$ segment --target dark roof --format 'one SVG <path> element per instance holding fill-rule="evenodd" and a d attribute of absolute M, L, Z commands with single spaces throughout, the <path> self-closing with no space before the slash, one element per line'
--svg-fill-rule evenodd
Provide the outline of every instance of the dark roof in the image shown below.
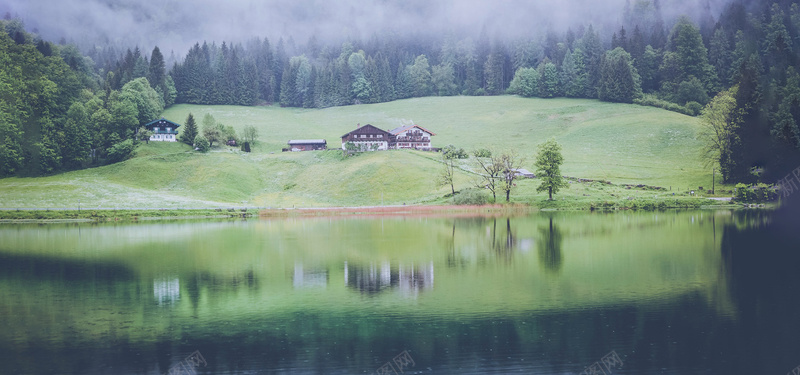
<path fill-rule="evenodd" d="M 150 128 L 157 126 L 162 126 L 166 127 L 168 126 L 174 129 L 175 129 L 181 126 L 181 125 L 173 122 L 164 118 L 154 120 L 144 125 L 145 127 Z"/>
<path fill-rule="evenodd" d="M 326 140 L 324 139 L 312 139 L 308 140 L 289 140 L 288 143 L 289 145 L 310 144 L 326 144 Z"/>
<path fill-rule="evenodd" d="M 388 136 L 392 134 L 384 130 L 378 128 L 370 124 L 365 125 L 360 127 L 352 131 L 341 136 L 342 139 L 350 135 L 357 134 L 384 134 Z"/>
<path fill-rule="evenodd" d="M 398 134 L 409 130 L 414 128 L 418 128 L 432 135 L 432 136 L 436 134 L 420 126 L 416 125 L 408 125 L 396 128 L 389 131 L 391 134 L 398 135 Z"/>

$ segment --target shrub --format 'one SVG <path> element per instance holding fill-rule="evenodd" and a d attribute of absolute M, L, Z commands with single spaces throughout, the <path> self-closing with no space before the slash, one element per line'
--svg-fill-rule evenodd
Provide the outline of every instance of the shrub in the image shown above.
<path fill-rule="evenodd" d="M 476 157 L 480 157 L 485 158 L 491 157 L 492 154 L 491 151 L 485 148 L 481 148 L 473 151 L 473 155 Z"/>
<path fill-rule="evenodd" d="M 689 101 L 685 106 L 686 110 L 690 113 L 691 116 L 698 116 L 704 107 L 699 103 L 695 101 Z"/>
<path fill-rule="evenodd" d="M 466 152 L 463 148 L 457 149 L 452 145 L 448 145 L 442 149 L 442 153 L 445 158 L 450 159 L 464 159 L 468 158 L 468 154 Z"/>
<path fill-rule="evenodd" d="M 735 192 L 734 199 L 739 202 L 746 203 L 756 203 L 772 201 L 777 199 L 777 193 L 774 186 L 771 186 L 763 183 L 759 183 L 754 186 L 748 186 L 742 183 L 738 183 L 735 188 Z"/>
<path fill-rule="evenodd" d="M 251 142 L 246 141 L 242 144 L 241 149 L 242 151 L 247 152 L 251 152 L 250 143 Z"/>
<path fill-rule="evenodd" d="M 453 199 L 453 203 L 457 205 L 482 205 L 487 203 L 488 198 L 484 192 L 476 188 L 468 188 L 458 192 Z"/>
<path fill-rule="evenodd" d="M 207 152 L 210 148 L 210 144 L 207 138 L 202 135 L 198 134 L 195 138 L 194 141 L 195 149 L 201 152 Z"/>
<path fill-rule="evenodd" d="M 675 103 L 664 100 L 659 98 L 653 94 L 645 94 L 640 98 L 633 99 L 633 103 L 644 106 L 650 106 L 659 108 L 688 115 L 694 115 L 693 110 Z"/>
<path fill-rule="evenodd" d="M 119 162 L 129 158 L 132 154 L 135 148 L 135 143 L 130 139 L 126 140 L 118 143 L 109 148 L 107 152 L 108 156 L 107 160 L 111 163 Z"/>

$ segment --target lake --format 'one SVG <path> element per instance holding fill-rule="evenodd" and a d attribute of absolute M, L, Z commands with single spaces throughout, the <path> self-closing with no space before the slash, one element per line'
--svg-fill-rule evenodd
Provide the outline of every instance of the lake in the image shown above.
<path fill-rule="evenodd" d="M 542 212 L 510 217 L 359 217 L 170 221 L 106 224 L 0 224 L 0 373 L 17 374 L 472 374 L 501 373 L 548 374 L 788 374 L 800 364 L 800 282 L 797 223 L 770 211 L 701 210 L 648 212 Z"/>

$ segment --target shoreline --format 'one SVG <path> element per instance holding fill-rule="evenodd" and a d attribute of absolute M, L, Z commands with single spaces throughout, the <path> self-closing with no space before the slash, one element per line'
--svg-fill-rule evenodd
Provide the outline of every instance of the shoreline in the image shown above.
<path fill-rule="evenodd" d="M 34 208 L 25 209 L 7 208 L 0 209 L 0 223 L 83 223 L 130 222 L 168 220 L 215 219 L 236 219 L 259 218 L 264 219 L 302 217 L 357 217 L 361 218 L 399 216 L 428 217 L 446 216 L 451 217 L 466 217 L 528 214 L 543 211 L 586 211 L 590 212 L 627 211 L 657 211 L 669 209 L 777 209 L 778 203 L 752 204 L 713 201 L 709 199 L 685 200 L 664 199 L 629 205 L 619 202 L 610 201 L 571 203 L 559 201 L 546 201 L 541 205 L 517 203 L 512 204 L 462 205 L 411 205 L 287 208 L 252 207 L 206 208 L 145 208 L 141 209 L 113 208 L 104 209 Z"/>

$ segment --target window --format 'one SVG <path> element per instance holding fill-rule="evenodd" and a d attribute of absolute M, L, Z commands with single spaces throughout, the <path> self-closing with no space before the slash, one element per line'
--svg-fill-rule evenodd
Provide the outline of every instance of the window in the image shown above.
<path fill-rule="evenodd" d="M 169 128 L 168 126 L 166 129 L 166 132 L 170 132 L 171 130 L 170 126 Z"/>
<path fill-rule="evenodd" d="M 380 134 L 376 136 L 378 137 L 376 138 L 382 138 L 382 135 Z"/>
<path fill-rule="evenodd" d="M 152 131 L 157 132 L 159 131 L 159 128 L 158 127 L 154 127 L 154 130 Z"/>

